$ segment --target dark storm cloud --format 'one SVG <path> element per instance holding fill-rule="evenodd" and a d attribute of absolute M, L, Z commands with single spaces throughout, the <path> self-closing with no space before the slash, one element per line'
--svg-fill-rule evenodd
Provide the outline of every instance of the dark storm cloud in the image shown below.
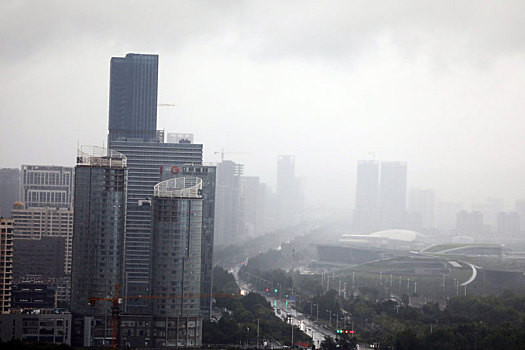
<path fill-rule="evenodd" d="M 156 47 L 165 46 L 174 51 L 181 49 L 186 43 L 202 36 L 213 36 L 224 27 L 223 23 L 228 17 L 229 5 L 213 6 L 214 2 L 180 1 L 169 2 L 141 1 L 24 1 L 10 0 L 3 4 L 3 8 L 0 13 L 0 61 L 13 62 L 23 60 L 41 51 L 52 50 L 67 50 L 68 46 L 77 45 L 84 41 L 107 43 L 118 42 L 125 45 L 142 48 L 146 46 Z"/>
<path fill-rule="evenodd" d="M 133 47 L 166 47 L 176 52 L 187 44 L 200 40 L 211 41 L 216 37 L 233 36 L 233 43 L 224 49 L 241 50 L 255 58 L 274 58 L 294 56 L 330 59 L 356 55 L 367 49 L 375 47 L 380 39 L 385 37 L 400 49 L 412 54 L 422 47 L 426 47 L 433 55 L 450 57 L 452 59 L 471 58 L 520 52 L 525 48 L 525 25 L 521 15 L 525 12 L 525 2 L 521 1 L 275 1 L 91 1 L 87 2 L 61 1 L 5 1 L 0 17 L 0 60 L 5 61 L 18 61 L 42 50 L 61 48 L 86 40 L 123 43 Z"/>

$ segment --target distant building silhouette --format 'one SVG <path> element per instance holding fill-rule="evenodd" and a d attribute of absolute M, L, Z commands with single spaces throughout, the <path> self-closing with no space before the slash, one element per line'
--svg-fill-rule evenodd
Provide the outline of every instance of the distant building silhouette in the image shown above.
<path fill-rule="evenodd" d="M 353 218 L 353 224 L 355 232 L 367 233 L 377 231 L 381 229 L 381 220 L 378 203 L 379 185 L 379 164 L 377 161 L 369 160 L 362 160 L 358 162 L 355 206 Z"/>
<path fill-rule="evenodd" d="M 243 165 L 229 160 L 225 160 L 217 164 L 216 205 L 215 212 L 216 216 L 215 225 L 215 239 L 217 244 L 229 244 L 241 238 L 243 231 L 243 218 L 241 210 L 241 177 L 243 173 Z"/>
<path fill-rule="evenodd" d="M 299 179 L 295 175 L 295 156 L 289 155 L 279 155 L 277 163 L 277 198 L 279 203 L 280 225 L 294 225 L 298 223 L 302 220 L 304 201 L 303 195 Z"/>
<path fill-rule="evenodd" d="M 383 161 L 381 163 L 371 160 L 358 161 L 356 193 L 356 202 L 354 212 L 354 231 L 363 233 L 376 231 L 382 229 L 398 229 L 407 227 L 406 196 L 407 198 L 407 166 L 405 162 Z"/>
<path fill-rule="evenodd" d="M 405 162 L 383 161 L 381 163 L 380 182 L 379 201 L 384 229 L 399 228 L 405 227 L 406 217 L 407 177 L 407 165 Z"/>
<path fill-rule="evenodd" d="M 469 212 L 464 210 L 457 213 L 457 229 L 458 233 L 463 234 L 467 234 L 478 235 L 484 232 L 484 221 L 483 214 L 479 211 Z"/>
<path fill-rule="evenodd" d="M 435 194 L 433 190 L 427 189 L 412 188 L 409 193 L 408 212 L 412 214 L 414 213 L 420 216 L 421 228 L 430 229 L 435 227 Z"/>
<path fill-rule="evenodd" d="M 516 235 L 520 233 L 520 215 L 515 212 L 499 212 L 497 219 L 497 230 L 498 234 L 505 235 Z"/>

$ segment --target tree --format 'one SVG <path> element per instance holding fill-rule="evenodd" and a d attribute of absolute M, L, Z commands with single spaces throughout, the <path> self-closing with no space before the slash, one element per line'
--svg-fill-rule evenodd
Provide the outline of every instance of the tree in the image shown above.
<path fill-rule="evenodd" d="M 336 350 L 337 348 L 337 344 L 332 337 L 328 336 L 327 335 L 323 341 L 322 341 L 320 345 L 320 349 L 327 350 Z"/>

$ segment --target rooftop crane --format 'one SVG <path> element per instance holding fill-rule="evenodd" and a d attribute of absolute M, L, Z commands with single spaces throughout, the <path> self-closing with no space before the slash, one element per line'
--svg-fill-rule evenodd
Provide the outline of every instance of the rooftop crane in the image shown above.
<path fill-rule="evenodd" d="M 225 161 L 224 160 L 224 155 L 227 154 L 246 154 L 249 152 L 224 152 L 224 148 L 223 150 L 222 148 L 220 152 L 214 152 L 214 154 L 220 154 L 221 156 L 221 162 Z"/>

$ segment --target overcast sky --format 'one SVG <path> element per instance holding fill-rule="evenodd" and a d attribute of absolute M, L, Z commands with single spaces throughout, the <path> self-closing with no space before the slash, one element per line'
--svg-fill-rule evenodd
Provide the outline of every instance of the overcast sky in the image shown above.
<path fill-rule="evenodd" d="M 480 203 L 488 197 L 504 197 L 507 208 L 512 210 L 516 198 L 525 198 L 525 19 L 525 1 L 168 1 L 3 1 L 0 10 L 0 113 L 2 132 L 0 167 L 18 167 L 22 164 L 74 165 L 77 143 L 101 145 L 107 138 L 109 58 L 130 53 L 159 53 L 159 103 L 176 103 L 176 107 L 159 107 L 158 127 L 170 132 L 194 132 L 196 142 L 204 144 L 205 161 L 219 161 L 218 151 L 247 153 L 226 155 L 229 159 L 244 163 L 246 175 L 256 175 L 274 186 L 277 154 L 296 154 L 296 174 L 306 178 L 308 203 L 352 207 L 355 189 L 356 161 L 375 155 L 376 159 L 408 161 L 409 187 L 435 188 L 438 200 Z"/>

